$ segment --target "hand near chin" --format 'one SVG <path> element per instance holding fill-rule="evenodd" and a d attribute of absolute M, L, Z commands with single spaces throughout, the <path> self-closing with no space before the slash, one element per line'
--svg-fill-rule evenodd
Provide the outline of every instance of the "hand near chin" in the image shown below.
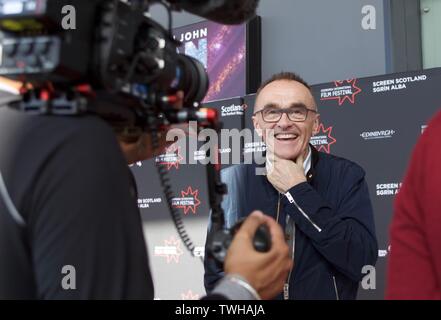
<path fill-rule="evenodd" d="M 290 189 L 295 186 L 301 183 L 306 181 L 303 165 L 304 160 L 301 154 L 295 161 L 283 159 L 279 157 L 273 152 L 272 155 L 267 158 L 266 168 L 267 170 L 267 179 L 274 187 L 277 190 L 281 193 L 286 193 Z"/>

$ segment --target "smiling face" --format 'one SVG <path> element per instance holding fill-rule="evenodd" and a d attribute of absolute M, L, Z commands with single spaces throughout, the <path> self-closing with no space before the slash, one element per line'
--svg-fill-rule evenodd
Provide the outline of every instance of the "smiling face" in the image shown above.
<path fill-rule="evenodd" d="M 305 159 L 308 151 L 308 146 L 311 136 L 317 134 L 319 123 L 319 117 L 317 113 L 313 112 L 307 112 L 306 120 L 302 122 L 291 121 L 288 117 L 288 113 L 283 113 L 279 121 L 274 123 L 264 122 L 262 110 L 285 110 L 289 109 L 294 110 L 305 107 L 310 110 L 317 111 L 314 99 L 309 89 L 299 82 L 291 80 L 276 80 L 265 86 L 260 92 L 256 100 L 253 121 L 255 129 L 260 129 L 265 143 L 274 150 L 274 152 L 279 158 L 295 161 L 299 155 L 303 154 Z M 274 139 L 270 139 L 272 129 L 274 134 Z"/>

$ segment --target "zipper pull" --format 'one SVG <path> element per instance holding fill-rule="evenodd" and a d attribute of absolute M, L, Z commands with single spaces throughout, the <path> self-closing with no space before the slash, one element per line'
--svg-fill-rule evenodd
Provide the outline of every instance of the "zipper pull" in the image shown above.
<path fill-rule="evenodd" d="M 284 300 L 288 300 L 289 298 L 289 283 L 285 283 L 284 286 Z"/>

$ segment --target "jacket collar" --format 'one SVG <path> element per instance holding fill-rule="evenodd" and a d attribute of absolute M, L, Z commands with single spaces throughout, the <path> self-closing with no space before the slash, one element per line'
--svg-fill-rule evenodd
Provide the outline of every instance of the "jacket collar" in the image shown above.
<path fill-rule="evenodd" d="M 319 161 L 320 155 L 319 151 L 311 144 L 309 144 L 309 145 L 311 152 L 311 166 L 307 173 L 306 174 L 307 182 L 311 184 L 312 184 L 313 179 L 315 178 L 316 170 L 317 165 Z M 265 164 L 259 164 L 261 165 L 257 165 L 257 167 L 261 167 L 261 168 L 265 167 Z M 264 177 L 266 182 L 270 185 L 265 176 Z M 266 156 L 266 152 L 265 151 L 264 156 Z"/>
<path fill-rule="evenodd" d="M 316 148 L 312 145 L 310 143 L 311 155 L 311 167 L 309 171 L 307 172 L 306 176 L 308 183 L 312 183 L 313 178 L 314 179 L 316 171 L 316 168 L 319 161 L 319 153 Z"/>

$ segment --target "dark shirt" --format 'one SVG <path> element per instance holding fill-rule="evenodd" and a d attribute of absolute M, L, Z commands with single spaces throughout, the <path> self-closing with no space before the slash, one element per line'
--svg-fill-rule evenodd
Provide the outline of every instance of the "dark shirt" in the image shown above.
<path fill-rule="evenodd" d="M 26 225 L 21 226 L 8 208 L 4 199 L 0 196 L 0 299 L 152 299 L 154 294 L 140 214 L 137 207 L 135 183 L 112 130 L 106 123 L 94 116 L 69 117 L 51 116 L 32 116 L 4 107 L 0 107 L 0 171 L 13 204 Z M 63 288 L 63 279 L 72 286 L 72 269 L 62 274 L 64 266 L 75 267 L 75 290 Z"/>

